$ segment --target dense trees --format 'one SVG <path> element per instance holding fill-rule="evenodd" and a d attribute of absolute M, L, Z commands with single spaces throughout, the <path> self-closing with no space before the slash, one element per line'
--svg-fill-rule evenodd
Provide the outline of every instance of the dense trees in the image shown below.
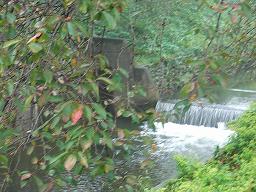
<path fill-rule="evenodd" d="M 219 84 L 224 85 L 232 75 L 247 72 L 246 79 L 254 78 L 255 64 L 255 1 L 191 1 L 187 0 L 177 1 L 169 1 L 165 0 L 161 1 L 144 0 L 142 1 L 130 1 L 130 7 L 125 15 L 126 16 L 118 27 L 119 31 L 116 33 L 111 32 L 106 35 L 113 36 L 119 35 L 131 39 L 131 42 L 135 42 L 136 63 L 148 66 L 151 70 L 163 94 L 175 92 L 192 79 L 200 90 L 197 94 L 199 96 L 212 95 L 205 89 L 214 85 Z M 122 27 L 122 23 L 126 23 L 130 23 L 130 27 L 126 28 Z M 131 33 L 120 33 L 120 31 L 128 31 Z M 185 87 L 193 89 L 192 84 Z M 246 80 L 244 74 L 242 79 Z"/>

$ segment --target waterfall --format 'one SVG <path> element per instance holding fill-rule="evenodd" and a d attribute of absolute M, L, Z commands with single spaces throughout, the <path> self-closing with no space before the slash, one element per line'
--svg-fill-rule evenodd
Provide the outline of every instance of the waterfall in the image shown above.
<path fill-rule="evenodd" d="M 211 127 L 218 127 L 218 123 L 221 122 L 228 122 L 233 120 L 240 116 L 244 111 L 245 109 L 238 106 L 233 106 L 217 104 L 201 104 L 193 103 L 185 114 L 180 117 L 175 119 L 172 114 L 175 114 L 175 108 L 174 110 L 175 103 L 158 101 L 157 105 L 156 106 L 156 111 L 161 112 L 165 112 L 167 115 L 167 120 L 170 122 L 176 122 L 174 123 L 193 125 Z"/>

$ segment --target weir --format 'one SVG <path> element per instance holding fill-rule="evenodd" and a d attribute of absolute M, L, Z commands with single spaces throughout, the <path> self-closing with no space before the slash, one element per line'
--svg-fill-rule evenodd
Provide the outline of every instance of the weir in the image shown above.
<path fill-rule="evenodd" d="M 167 121 L 172 122 L 180 124 L 184 124 L 200 126 L 213 127 L 218 127 L 218 123 L 223 122 L 225 123 L 233 120 L 239 117 L 246 109 L 246 107 L 241 107 L 232 105 L 232 106 L 227 105 L 215 104 L 205 104 L 199 103 L 201 104 L 193 103 L 186 113 L 180 117 L 175 119 L 174 120 L 173 115 L 175 112 L 175 103 L 173 102 L 168 102 L 158 101 L 157 105 L 156 106 L 156 111 L 160 112 L 164 112 L 168 114 L 167 117 L 168 115 Z"/>

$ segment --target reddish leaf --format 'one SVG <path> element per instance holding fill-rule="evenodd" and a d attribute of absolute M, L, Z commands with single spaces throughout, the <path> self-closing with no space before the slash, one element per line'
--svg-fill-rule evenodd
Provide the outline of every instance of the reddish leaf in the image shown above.
<path fill-rule="evenodd" d="M 71 65 L 74 67 L 78 66 L 78 62 L 76 58 L 73 58 L 71 61 Z"/>
<path fill-rule="evenodd" d="M 70 118 L 69 116 L 63 116 L 62 119 L 63 122 L 66 123 L 67 123 Z"/>
<path fill-rule="evenodd" d="M 119 139 L 123 139 L 125 136 L 124 130 L 120 129 L 118 129 L 118 137 Z"/>
<path fill-rule="evenodd" d="M 119 13 L 122 13 L 123 12 L 123 8 L 120 6 L 119 6 L 116 8 Z"/>
<path fill-rule="evenodd" d="M 60 77 L 57 79 L 60 84 L 64 84 L 65 82 L 63 77 Z"/>
<path fill-rule="evenodd" d="M 90 140 L 87 142 L 82 144 L 83 151 L 85 151 L 90 148 L 93 143 L 93 142 L 94 141 Z"/>
<path fill-rule="evenodd" d="M 42 36 L 42 32 L 39 32 L 36 34 L 28 40 L 27 44 L 29 44 L 29 43 L 38 39 Z"/>
<path fill-rule="evenodd" d="M 80 120 L 83 114 L 83 110 L 81 106 L 79 108 L 74 110 L 71 116 L 71 120 L 74 125 Z"/>
<path fill-rule="evenodd" d="M 152 144 L 151 147 L 152 151 L 155 152 L 157 151 L 157 145 L 156 144 Z"/>
<path fill-rule="evenodd" d="M 234 24 L 238 23 L 238 19 L 237 16 L 233 15 L 231 17 L 231 22 Z"/>
<path fill-rule="evenodd" d="M 73 17 L 69 16 L 65 18 L 65 21 L 68 22 L 72 20 L 72 18 Z"/>
<path fill-rule="evenodd" d="M 22 181 L 25 180 L 29 179 L 32 175 L 31 173 L 26 173 L 22 175 L 21 178 Z"/>
<path fill-rule="evenodd" d="M 69 155 L 64 164 L 64 166 L 67 171 L 71 171 L 75 165 L 77 160 L 76 156 L 74 155 Z"/>
<path fill-rule="evenodd" d="M 224 12 L 221 10 L 219 5 L 217 4 L 212 6 L 211 5 L 211 10 L 212 8 L 215 12 L 222 13 Z"/>
<path fill-rule="evenodd" d="M 235 11 L 239 9 L 239 4 L 233 4 L 232 7 L 233 10 Z"/>
<path fill-rule="evenodd" d="M 54 183 L 54 181 L 50 181 L 47 186 L 47 188 L 43 191 L 45 192 L 49 192 L 53 191 Z"/>

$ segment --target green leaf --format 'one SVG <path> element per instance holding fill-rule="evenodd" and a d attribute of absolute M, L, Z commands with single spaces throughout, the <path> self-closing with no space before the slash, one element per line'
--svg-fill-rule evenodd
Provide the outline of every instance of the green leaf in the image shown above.
<path fill-rule="evenodd" d="M 127 190 L 127 192 L 134 192 L 133 187 L 129 186 L 131 185 L 126 184 L 125 186 Z"/>
<path fill-rule="evenodd" d="M 56 127 L 60 120 L 60 117 L 58 116 L 54 118 L 52 123 L 51 126 L 53 129 Z"/>
<path fill-rule="evenodd" d="M 252 8 L 249 6 L 251 5 L 249 5 L 245 2 L 243 3 L 241 3 L 242 12 L 246 17 L 250 18 L 252 15 Z"/>
<path fill-rule="evenodd" d="M 20 39 L 14 39 L 4 42 L 3 48 L 7 48 L 20 42 L 22 40 Z"/>
<path fill-rule="evenodd" d="M 99 88 L 97 84 L 93 82 L 90 82 L 90 86 L 93 92 L 96 97 L 97 101 L 99 100 Z"/>
<path fill-rule="evenodd" d="M 48 140 L 52 140 L 53 136 L 51 133 L 47 132 L 43 132 L 42 134 L 41 132 L 42 137 Z"/>
<path fill-rule="evenodd" d="M 66 180 L 65 182 L 63 179 L 59 178 L 56 179 L 56 184 L 61 187 L 63 187 L 67 186 Z"/>
<path fill-rule="evenodd" d="M 92 111 L 90 107 L 86 106 L 84 108 L 84 114 L 86 118 L 90 121 L 91 121 L 92 117 Z"/>
<path fill-rule="evenodd" d="M 210 64 L 210 68 L 214 70 L 217 70 L 218 68 L 218 64 L 215 62 L 211 62 Z"/>
<path fill-rule="evenodd" d="M 56 112 L 58 112 L 58 113 L 64 110 L 66 110 L 67 107 L 68 109 L 68 113 L 64 113 L 67 115 L 70 115 L 72 112 L 73 108 L 70 107 L 75 104 L 74 103 L 71 99 L 70 101 L 68 101 L 62 104 L 58 107 L 56 108 Z"/>
<path fill-rule="evenodd" d="M 96 112 L 102 119 L 106 119 L 107 115 L 106 111 L 103 107 L 103 106 L 97 103 L 93 103 L 92 105 Z"/>
<path fill-rule="evenodd" d="M 114 84 L 113 83 L 113 81 L 112 80 L 105 77 L 101 77 L 97 78 L 97 80 L 102 81 L 110 85 Z"/>
<path fill-rule="evenodd" d="M 14 82 L 11 80 L 10 80 L 7 85 L 8 96 L 9 95 L 10 97 L 13 93 L 14 89 Z"/>
<path fill-rule="evenodd" d="M 76 26 L 80 31 L 83 35 L 88 36 L 89 35 L 88 32 L 89 34 L 88 30 L 88 26 L 86 25 L 82 22 L 80 22 L 76 21 Z"/>
<path fill-rule="evenodd" d="M 42 180 L 38 177 L 37 176 L 33 176 L 33 180 L 34 180 L 39 190 L 43 187 L 41 186 L 44 186 L 44 184 Z"/>
<path fill-rule="evenodd" d="M 0 100 L 0 113 L 1 113 L 4 107 L 5 103 L 5 101 L 4 100 Z"/>
<path fill-rule="evenodd" d="M 8 158 L 6 156 L 2 155 L 0 155 L 0 164 L 7 166 L 8 164 Z"/>
<path fill-rule="evenodd" d="M 28 110 L 29 106 L 30 107 L 32 100 L 34 97 L 34 95 L 30 95 L 25 101 L 24 108 L 25 111 Z"/>
<path fill-rule="evenodd" d="M 53 79 L 53 73 L 51 71 L 47 70 L 45 71 L 44 71 L 43 75 L 45 80 L 46 80 L 47 83 L 51 83 Z"/>
<path fill-rule="evenodd" d="M 28 45 L 30 49 L 33 53 L 37 53 L 41 51 L 43 48 L 43 46 L 42 45 L 38 43 L 32 43 L 34 42 L 31 43 Z"/>
<path fill-rule="evenodd" d="M 63 97 L 59 96 L 49 96 L 48 99 L 49 102 L 58 103 L 63 101 L 64 100 Z"/>
<path fill-rule="evenodd" d="M 25 180 L 20 182 L 20 187 L 23 188 L 27 185 L 28 181 Z"/>
<path fill-rule="evenodd" d="M 112 79 L 113 83 L 113 84 L 108 87 L 109 89 L 109 91 L 119 91 L 121 92 L 123 88 L 124 85 L 125 87 L 125 84 L 123 84 L 122 79 L 122 78 L 121 74 L 117 73 L 115 74 L 114 74 Z"/>
<path fill-rule="evenodd" d="M 65 6 L 67 7 L 71 5 L 75 0 L 64 0 Z"/>
<path fill-rule="evenodd" d="M 139 96 L 141 96 L 146 97 L 147 95 L 147 94 L 143 87 L 139 87 L 137 90 Z"/>
<path fill-rule="evenodd" d="M 32 146 L 29 146 L 26 153 L 27 155 L 31 155 L 33 152 L 35 147 L 33 146 L 35 145 L 30 145 Z"/>
<path fill-rule="evenodd" d="M 104 134 L 103 132 L 103 138 L 106 145 L 111 149 L 113 149 L 113 146 L 112 139 L 109 135 L 109 134 L 105 132 Z"/>
<path fill-rule="evenodd" d="M 88 168 L 89 167 L 87 158 L 82 152 L 78 152 L 78 153 L 80 160 L 80 164 L 84 166 L 86 168 Z"/>
<path fill-rule="evenodd" d="M 134 114 L 130 111 L 124 111 L 122 114 L 123 117 L 129 117 L 133 115 Z"/>
<path fill-rule="evenodd" d="M 102 12 L 103 16 L 103 17 L 107 26 L 108 27 L 112 29 L 116 27 L 116 22 L 113 16 L 109 13 L 105 11 Z"/>
<path fill-rule="evenodd" d="M 80 3 L 79 10 L 83 13 L 87 13 L 89 6 L 89 2 L 91 1 L 87 1 L 81 0 Z"/>
<path fill-rule="evenodd" d="M 50 162 L 49 160 L 49 165 L 50 165 L 56 162 L 61 159 L 61 158 L 67 154 L 67 152 L 63 152 L 65 153 L 62 153 L 59 155 L 53 158 L 51 158 Z"/>
<path fill-rule="evenodd" d="M 69 34 L 74 37 L 76 34 L 75 29 L 73 23 L 69 22 L 67 22 L 67 29 Z"/>
<path fill-rule="evenodd" d="M 181 89 L 180 93 L 180 97 L 185 98 L 183 97 L 187 97 L 190 92 L 192 87 L 192 83 L 187 83 L 187 85 L 186 83 L 182 89 Z"/>
<path fill-rule="evenodd" d="M 13 24 L 15 22 L 16 18 L 16 16 L 15 15 L 11 13 L 7 13 L 7 15 L 6 15 L 8 23 Z"/>
<path fill-rule="evenodd" d="M 114 166 L 111 164 L 105 164 L 104 169 L 105 173 L 109 173 L 109 172 L 114 170 Z"/>

